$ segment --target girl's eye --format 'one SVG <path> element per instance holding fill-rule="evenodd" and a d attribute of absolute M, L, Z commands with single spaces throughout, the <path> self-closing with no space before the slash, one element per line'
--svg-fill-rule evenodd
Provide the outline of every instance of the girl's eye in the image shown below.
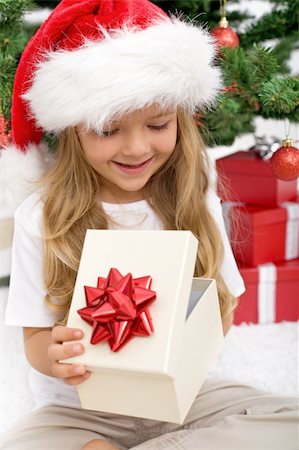
<path fill-rule="evenodd" d="M 100 139 L 114 135 L 116 132 L 117 134 L 118 129 L 109 130 L 98 132 L 97 130 L 93 129 L 92 130 L 93 134 L 99 139 Z"/>
<path fill-rule="evenodd" d="M 149 128 L 156 131 L 163 130 L 167 128 L 169 124 L 169 122 L 167 122 L 161 125 L 149 125 Z"/>
<path fill-rule="evenodd" d="M 102 131 L 102 136 L 104 137 L 108 137 L 113 135 L 117 133 L 118 129 L 114 129 L 112 130 Z"/>

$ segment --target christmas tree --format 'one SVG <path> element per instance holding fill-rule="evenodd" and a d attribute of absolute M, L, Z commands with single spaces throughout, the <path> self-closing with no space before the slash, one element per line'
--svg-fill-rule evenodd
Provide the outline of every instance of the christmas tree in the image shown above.
<path fill-rule="evenodd" d="M 197 117 L 197 121 L 209 146 L 232 144 L 236 136 L 254 130 L 254 119 L 258 116 L 275 119 L 286 119 L 292 122 L 299 122 L 299 77 L 290 74 L 287 62 L 291 52 L 299 45 L 297 41 L 299 8 L 299 0 L 270 0 L 273 6 L 271 12 L 263 16 L 258 20 L 254 20 L 250 12 L 243 13 L 237 10 L 240 2 L 231 0 L 229 5 L 234 5 L 235 10 L 227 14 L 232 32 L 236 31 L 240 44 L 232 48 L 225 46 L 219 50 L 219 63 L 223 70 L 225 87 L 219 98 L 218 106 L 212 111 L 206 111 Z M 0 111 L 2 121 L 2 137 L 7 134 L 9 126 L 12 88 L 14 75 L 19 57 L 28 39 L 35 29 L 27 25 L 22 19 L 25 11 L 33 7 L 32 0 L 1 0 L 0 7 Z M 226 1 L 204 0 L 153 0 L 156 4 L 166 11 L 176 15 L 179 10 L 197 24 L 213 29 L 225 12 Z M 54 8 L 59 1 L 36 1 L 34 6 Z M 270 47 L 267 41 L 275 39 L 275 45 Z M 249 18 L 250 24 L 244 27 Z M 221 45 L 221 36 L 218 44 Z"/>
<path fill-rule="evenodd" d="M 237 32 L 240 44 L 233 48 L 227 47 L 222 47 L 219 62 L 223 70 L 225 87 L 224 91 L 220 96 L 218 106 L 215 110 L 206 113 L 200 122 L 203 130 L 209 130 L 205 135 L 208 145 L 231 145 L 237 135 L 254 130 L 253 120 L 257 116 L 274 119 L 286 119 L 292 122 L 299 122 L 299 77 L 291 76 L 287 64 L 291 51 L 298 47 L 298 34 L 299 0 L 272 0 L 273 7 L 270 13 L 263 15 L 258 21 L 251 20 L 249 25 L 244 28 L 244 21 L 251 18 L 250 12 L 242 13 L 236 10 L 229 14 L 229 24 Z M 207 24 L 212 31 L 224 14 L 225 1 L 200 0 L 192 1 L 178 1 L 155 1 L 160 6 L 174 13 L 178 10 L 183 10 L 188 17 L 203 25 Z M 275 43 L 270 49 L 268 42 L 274 39 Z M 229 1 L 237 8 L 238 2 Z"/>
<path fill-rule="evenodd" d="M 25 12 L 33 9 L 36 5 L 30 0 L 1 0 L 0 5 L 0 147 L 7 144 L 9 140 L 9 127 L 13 82 L 15 73 L 20 55 L 29 39 L 35 30 L 31 27 L 23 20 Z"/>

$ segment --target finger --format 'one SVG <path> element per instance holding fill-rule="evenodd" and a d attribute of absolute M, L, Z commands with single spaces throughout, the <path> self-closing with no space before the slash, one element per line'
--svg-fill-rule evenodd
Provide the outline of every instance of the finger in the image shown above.
<path fill-rule="evenodd" d="M 53 343 L 48 348 L 48 356 L 50 360 L 55 361 L 63 360 L 68 358 L 82 354 L 84 351 L 84 346 L 80 343 L 69 344 L 65 344 Z"/>
<path fill-rule="evenodd" d="M 56 362 L 51 365 L 51 370 L 54 376 L 58 378 L 66 378 L 80 376 L 85 375 L 83 374 L 87 371 L 86 370 L 85 366 L 81 364 L 65 364 Z"/>
<path fill-rule="evenodd" d="M 91 373 L 88 371 L 86 371 L 83 375 L 79 376 L 72 377 L 66 378 L 64 380 L 65 383 L 69 385 L 78 385 L 82 383 L 87 380 L 90 376 Z"/>
<path fill-rule="evenodd" d="M 83 332 L 81 329 L 71 328 L 59 325 L 55 326 L 52 330 L 52 337 L 55 342 L 60 342 L 73 340 L 80 339 L 83 337 Z"/>

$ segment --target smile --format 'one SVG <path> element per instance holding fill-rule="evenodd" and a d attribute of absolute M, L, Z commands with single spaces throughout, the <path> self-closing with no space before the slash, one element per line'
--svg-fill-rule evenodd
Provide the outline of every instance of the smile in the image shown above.
<path fill-rule="evenodd" d="M 115 161 L 112 161 L 115 166 L 121 171 L 125 173 L 134 174 L 139 174 L 143 172 L 149 165 L 151 162 L 153 158 L 154 157 L 152 157 L 147 160 L 141 163 L 137 164 L 126 164 Z"/>

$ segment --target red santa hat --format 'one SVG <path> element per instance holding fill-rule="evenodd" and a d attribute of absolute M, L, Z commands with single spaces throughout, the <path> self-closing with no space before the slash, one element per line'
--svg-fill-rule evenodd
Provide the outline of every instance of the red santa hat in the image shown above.
<path fill-rule="evenodd" d="M 220 70 L 213 64 L 217 46 L 207 31 L 181 19 L 168 17 L 161 9 L 147 0 L 62 0 L 29 42 L 22 55 L 16 74 L 13 94 L 12 113 L 12 129 L 15 151 L 27 158 L 34 153 L 34 164 L 41 170 L 44 152 L 39 150 L 43 132 L 58 133 L 68 127 L 82 123 L 99 131 L 114 117 L 156 103 L 163 107 L 180 106 L 190 111 L 212 105 L 221 83 Z M 5 161 L 11 159 L 7 154 L 11 148 L 1 152 L 6 154 L 0 158 L 0 175 L 7 179 Z"/>

